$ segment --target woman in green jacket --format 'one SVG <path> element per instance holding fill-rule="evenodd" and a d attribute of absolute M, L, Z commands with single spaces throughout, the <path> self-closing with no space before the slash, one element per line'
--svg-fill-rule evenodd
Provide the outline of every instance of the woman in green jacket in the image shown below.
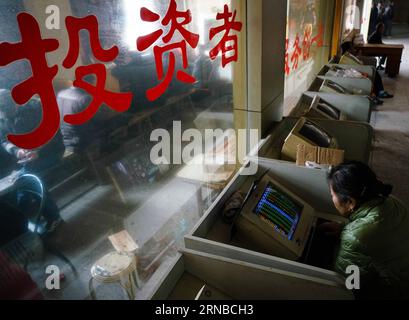
<path fill-rule="evenodd" d="M 357 298 L 409 298 L 409 210 L 402 202 L 390 195 L 393 187 L 385 184 L 378 180 L 374 172 L 365 164 L 358 162 L 348 162 L 331 169 L 328 177 L 332 198 L 335 206 L 342 216 L 347 217 L 349 221 L 345 226 L 326 224 L 326 229 L 334 234 L 340 235 L 340 248 L 335 263 L 335 270 L 340 273 L 349 276 L 346 270 L 350 266 L 358 266 L 360 271 L 360 289 L 354 292 Z"/>

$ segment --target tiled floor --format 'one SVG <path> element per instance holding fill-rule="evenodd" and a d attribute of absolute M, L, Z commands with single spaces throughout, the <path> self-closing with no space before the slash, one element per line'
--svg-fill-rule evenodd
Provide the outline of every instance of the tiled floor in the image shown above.
<path fill-rule="evenodd" d="M 385 103 L 374 112 L 372 116 L 372 124 L 375 130 L 375 138 L 372 157 L 372 166 L 378 175 L 380 179 L 394 186 L 394 194 L 409 205 L 409 189 L 406 183 L 409 179 L 409 25 L 399 25 L 395 27 L 394 34 L 399 35 L 389 39 L 384 39 L 384 43 L 395 43 L 404 44 L 405 48 L 402 61 L 400 75 L 393 79 L 387 77 L 383 75 L 383 79 L 386 90 L 396 95 L 393 99 L 385 99 Z"/>

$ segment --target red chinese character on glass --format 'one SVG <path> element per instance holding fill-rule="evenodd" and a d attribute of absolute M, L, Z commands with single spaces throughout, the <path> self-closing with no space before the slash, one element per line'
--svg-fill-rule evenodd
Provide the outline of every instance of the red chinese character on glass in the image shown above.
<path fill-rule="evenodd" d="M 170 29 L 166 35 L 161 38 L 165 45 L 161 46 L 157 45 L 153 47 L 157 72 L 157 76 L 161 83 L 155 87 L 147 90 L 146 95 L 149 101 L 155 101 L 166 92 L 172 80 L 176 67 L 176 58 L 174 50 L 179 50 L 182 55 L 183 68 L 186 69 L 189 67 L 187 53 L 187 42 L 192 49 L 197 47 L 199 40 L 199 35 L 188 31 L 184 26 L 191 22 L 192 18 L 190 10 L 184 11 L 178 11 L 176 1 L 170 0 L 169 8 L 165 16 L 160 23 L 164 26 L 170 26 Z M 137 50 L 144 51 L 153 45 L 164 33 L 164 29 L 159 29 L 147 35 L 137 38 Z M 155 22 L 160 20 L 160 16 L 147 8 L 143 7 L 140 12 L 141 20 L 148 22 Z M 186 83 L 193 83 L 197 80 L 193 76 L 182 70 L 178 70 L 175 75 L 179 81 Z M 164 75 L 163 57 L 166 52 L 169 52 L 169 64 L 166 75 Z M 179 31 L 183 38 L 183 40 L 174 43 L 170 43 L 176 31 Z"/>
<path fill-rule="evenodd" d="M 303 60 L 305 61 L 309 59 L 310 55 L 311 47 L 312 43 L 311 39 L 312 33 L 311 35 L 311 30 L 310 28 L 306 28 L 304 32 L 303 42 L 302 44 L 302 48 Z"/>
<path fill-rule="evenodd" d="M 300 38 L 298 33 L 294 42 L 293 48 L 294 50 L 291 57 L 292 67 L 293 71 L 294 70 L 298 68 L 299 58 L 300 54 L 301 56 L 302 51 L 300 47 Z"/>
<path fill-rule="evenodd" d="M 288 75 L 290 74 L 289 57 L 289 52 L 288 54 L 289 46 L 289 39 L 286 39 L 285 52 L 285 74 Z"/>
<path fill-rule="evenodd" d="M 26 149 L 35 149 L 49 142 L 55 135 L 58 131 L 60 123 L 60 116 L 57 102 L 52 82 L 58 72 L 58 66 L 49 67 L 46 58 L 47 53 L 55 51 L 59 46 L 58 40 L 54 39 L 42 39 L 40 29 L 38 24 L 34 17 L 26 13 L 20 13 L 17 17 L 19 27 L 21 35 L 21 42 L 17 43 L 7 43 L 5 42 L 0 44 L 0 66 L 6 66 L 11 63 L 23 59 L 27 59 L 30 63 L 32 71 L 32 77 L 14 87 L 12 91 L 12 97 L 16 103 L 22 105 L 26 103 L 37 93 L 41 98 L 43 114 L 42 121 L 38 127 L 31 133 L 20 135 L 8 135 L 8 140 L 19 148 Z"/>
<path fill-rule="evenodd" d="M 104 103 L 114 110 L 120 112 L 124 112 L 128 110 L 131 104 L 132 98 L 132 93 L 113 93 L 105 89 L 107 72 L 106 67 L 102 64 L 97 63 L 91 65 L 78 67 L 76 70 L 76 79 L 73 84 L 74 86 L 82 89 L 89 93 L 94 99 L 86 109 L 79 113 L 65 116 L 64 121 L 73 125 L 80 125 L 85 123 L 90 120 L 96 114 L 98 110 Z M 74 66 L 79 56 L 80 40 L 79 34 L 81 30 L 87 30 L 89 34 L 90 43 L 93 54 L 99 61 L 106 62 L 111 62 L 118 56 L 119 52 L 118 47 L 114 46 L 107 50 L 103 49 L 100 42 L 98 28 L 98 19 L 94 16 L 89 16 L 82 18 L 78 18 L 70 16 L 66 18 L 66 25 L 69 37 L 69 50 L 67 56 L 63 62 L 63 66 L 68 69 Z M 93 85 L 83 80 L 88 75 L 96 75 L 96 85 Z"/>
<path fill-rule="evenodd" d="M 316 43 L 317 47 L 322 47 L 323 45 L 324 29 L 322 24 L 320 24 L 319 27 L 318 34 L 314 37 L 311 40 L 311 44 Z"/>
<path fill-rule="evenodd" d="M 224 34 L 222 38 L 215 48 L 212 49 L 209 54 L 212 60 L 216 59 L 219 53 L 222 52 L 222 64 L 223 68 L 228 64 L 234 61 L 236 62 L 238 59 L 238 39 L 237 35 L 230 35 L 231 30 L 234 30 L 240 32 L 242 28 L 242 23 L 235 21 L 236 19 L 237 12 L 235 9 L 233 13 L 229 11 L 228 5 L 224 5 L 224 13 L 217 13 L 216 19 L 224 21 L 223 25 L 210 29 L 209 36 L 210 41 L 218 34 L 224 31 Z M 234 53 L 230 56 L 227 56 L 232 52 Z M 228 44 L 232 42 L 232 46 Z"/>

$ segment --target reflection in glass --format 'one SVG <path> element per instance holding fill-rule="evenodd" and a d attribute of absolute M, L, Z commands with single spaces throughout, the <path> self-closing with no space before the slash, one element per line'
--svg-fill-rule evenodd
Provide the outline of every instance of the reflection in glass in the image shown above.
<path fill-rule="evenodd" d="M 34 168 L 31 161 L 24 152 L 4 145 L 0 150 L 0 203 L 16 203 L 19 191 L 13 189 L 13 178 L 22 172 L 34 174 L 42 180 L 50 204 L 45 210 L 56 211 L 63 221 L 50 235 L 53 245 L 73 263 L 80 274 L 76 276 L 69 267 L 47 254 L 42 258 L 30 254 L 28 267 L 19 262 L 19 272 L 31 278 L 38 292 L 47 299 L 85 299 L 89 294 L 86 281 L 90 278 L 91 267 L 99 259 L 114 249 L 108 237 L 125 229 L 140 248 L 136 252 L 138 273 L 142 283 L 136 297 L 143 297 L 143 286 L 175 254 L 183 239 L 220 191 L 205 180 L 182 178 L 180 172 L 186 169 L 186 165 L 154 165 L 149 156 L 154 143 L 149 140 L 154 129 L 166 129 L 172 134 L 174 122 L 180 121 L 182 131 L 193 128 L 202 132 L 206 129 L 220 128 L 224 130 L 233 128 L 233 75 L 232 64 L 222 68 L 220 57 L 213 61 L 209 57 L 209 51 L 220 39 L 219 35 L 209 42 L 208 29 L 221 24 L 214 17 L 223 10 L 223 4 L 231 1 L 177 0 L 178 10 L 191 10 L 193 20 L 187 27 L 189 31 L 200 35 L 199 46 L 194 49 L 188 47 L 188 67 L 185 71 L 197 79 L 193 84 L 182 83 L 174 75 L 167 91 L 155 101 L 148 100 L 145 92 L 159 83 L 153 48 L 141 52 L 137 50 L 136 39 L 161 27 L 161 23 L 147 23 L 140 20 L 140 7 L 145 6 L 164 17 L 170 1 L 144 1 L 72 0 L 64 1 L 64 14 L 80 17 L 95 14 L 98 18 L 101 44 L 105 49 L 118 45 L 120 54 L 113 62 L 105 64 L 107 71 L 107 90 L 115 92 L 132 92 L 134 101 L 126 113 L 117 113 L 104 105 L 90 122 L 80 126 L 74 126 L 61 122 L 61 128 L 52 143 L 34 151 L 41 166 Z M 62 48 L 52 59 L 61 65 L 54 83 L 61 116 L 82 112 L 91 101 L 86 92 L 73 86 L 74 71 L 63 68 L 61 63 L 68 48 L 66 29 L 42 33 L 59 40 Z M 41 5 L 34 6 L 28 1 L 6 0 L 0 4 L 0 42 L 20 40 L 15 15 L 20 11 L 27 11 L 41 21 L 45 7 Z M 41 116 L 35 96 L 29 106 L 18 107 L 6 97 L 0 101 L 17 113 L 0 116 L 2 142 L 6 141 L 10 125 L 21 125 L 20 133 L 30 131 L 39 123 Z M 0 69 L 0 88 L 9 90 L 29 76 L 31 71 L 27 62 L 19 62 Z M 58 292 L 46 290 L 44 267 L 52 263 L 58 264 L 62 272 L 62 290 Z M 81 32 L 81 51 L 77 66 L 98 63 L 91 51 L 87 32 Z M 119 289 L 102 286 L 96 289 L 99 297 L 110 299 L 126 298 Z M 28 230 L 22 229 L 1 244 L 2 249 L 12 241 L 21 246 L 20 239 Z M 163 56 L 164 71 L 169 67 L 169 53 Z M 181 56 L 175 53 L 177 70 L 182 68 Z M 19 252 L 15 250 L 7 253 L 7 259 L 12 259 Z M 91 76 L 84 80 L 93 85 L 96 79 Z M 28 210 L 16 204 L 12 210 Z M 181 35 L 176 31 L 174 41 L 180 41 Z M 2 213 L 0 224 L 6 219 Z M 9 98 L 11 91 L 5 91 Z M 19 160 L 20 154 L 26 156 Z"/>

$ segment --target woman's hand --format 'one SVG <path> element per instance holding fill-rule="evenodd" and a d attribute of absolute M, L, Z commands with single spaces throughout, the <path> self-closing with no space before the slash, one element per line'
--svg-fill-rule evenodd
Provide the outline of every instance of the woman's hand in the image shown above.
<path fill-rule="evenodd" d="M 344 227 L 344 225 L 336 222 L 325 222 L 318 226 L 318 229 L 323 232 L 328 236 L 339 238 Z"/>
<path fill-rule="evenodd" d="M 38 158 L 38 154 L 34 151 L 30 151 L 22 149 L 21 149 L 17 151 L 17 158 L 19 162 L 26 162 L 34 160 Z"/>

